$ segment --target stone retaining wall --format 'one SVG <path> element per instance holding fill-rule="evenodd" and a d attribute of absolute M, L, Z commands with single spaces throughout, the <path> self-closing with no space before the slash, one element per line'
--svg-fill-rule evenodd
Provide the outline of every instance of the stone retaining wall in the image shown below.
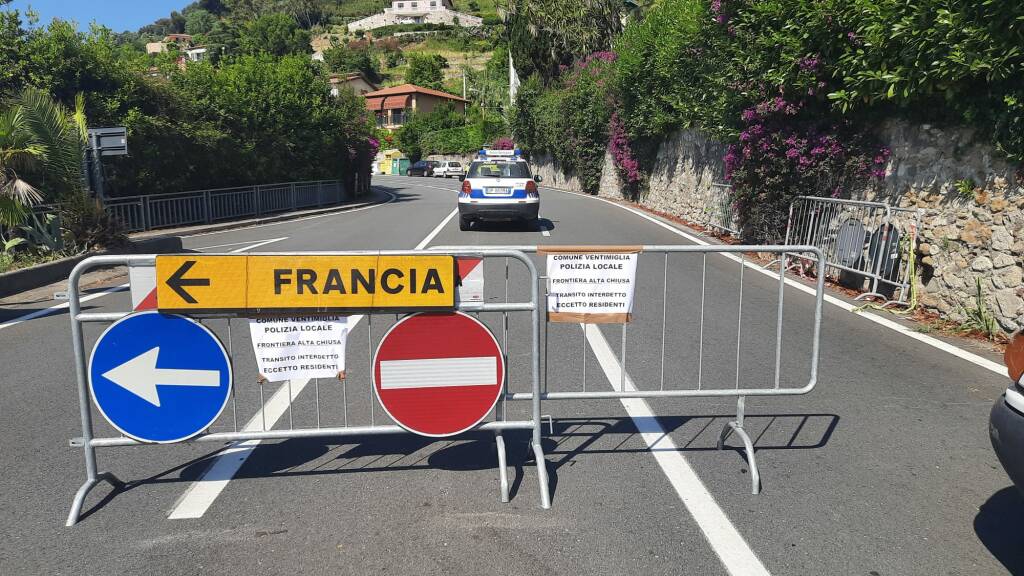
<path fill-rule="evenodd" d="M 1024 192 L 1021 188 L 1022 175 L 984 143 L 976 142 L 970 130 L 891 122 L 880 127 L 879 137 L 892 150 L 884 182 L 853 194 L 853 199 L 884 201 L 896 206 L 918 208 L 923 211 L 918 244 L 919 300 L 922 305 L 957 323 L 966 320 L 968 310 L 975 307 L 976 284 L 980 279 L 986 305 L 1003 329 L 1010 331 L 1024 327 Z M 724 181 L 724 144 L 708 139 L 696 131 L 681 131 L 659 146 L 648 188 L 639 204 L 698 223 L 707 223 L 711 211 L 726 201 L 723 190 L 711 184 Z M 580 191 L 579 183 L 575 176 L 563 173 L 547 156 L 533 157 L 534 170 L 544 177 L 546 185 Z M 606 154 L 599 195 L 621 199 L 624 192 L 610 156 Z"/>

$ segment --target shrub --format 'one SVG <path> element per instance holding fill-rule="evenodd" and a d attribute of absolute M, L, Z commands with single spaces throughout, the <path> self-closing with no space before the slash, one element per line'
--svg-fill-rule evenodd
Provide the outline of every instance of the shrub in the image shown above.
<path fill-rule="evenodd" d="M 550 154 L 562 169 L 577 176 L 584 191 L 594 193 L 598 192 L 604 155 L 608 145 L 608 127 L 614 103 L 611 98 L 609 77 L 614 54 L 600 51 L 563 70 L 563 75 L 552 89 L 543 91 L 537 79 L 529 80 L 521 86 L 513 116 L 513 132 L 527 150 Z"/>
<path fill-rule="evenodd" d="M 786 229 L 789 205 L 796 196 L 826 196 L 837 198 L 851 188 L 864 186 L 871 178 L 881 178 L 890 152 L 847 123 L 830 124 L 819 111 L 806 110 L 799 104 L 777 97 L 745 110 L 742 115 L 744 128 L 739 137 L 739 142 L 730 146 L 725 158 L 726 177 L 733 185 L 733 196 L 744 239 L 751 242 L 780 243 Z"/>

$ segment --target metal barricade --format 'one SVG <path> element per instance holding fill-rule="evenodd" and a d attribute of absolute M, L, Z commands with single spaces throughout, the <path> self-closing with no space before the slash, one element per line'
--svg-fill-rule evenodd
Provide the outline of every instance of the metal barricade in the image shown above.
<path fill-rule="evenodd" d="M 911 278 L 910 264 L 922 215 L 919 209 L 893 207 L 884 203 L 813 197 L 798 197 L 791 203 L 787 227 L 785 244 L 811 245 L 821 250 L 825 257 L 826 265 L 818 267 L 817 274 L 831 277 L 848 287 L 859 290 L 868 282 L 867 292 L 860 295 L 855 299 L 874 297 L 885 300 L 884 306 L 907 303 Z M 800 264 L 811 264 L 806 258 L 787 252 L 780 259 L 782 271 Z"/>
<path fill-rule="evenodd" d="M 824 278 L 817 277 L 812 304 L 803 303 L 811 318 L 802 318 L 804 326 L 792 325 L 802 317 L 788 319 L 784 313 L 786 276 L 767 273 L 746 256 L 751 253 L 796 254 L 822 264 L 824 253 L 814 246 L 650 245 L 640 247 L 632 322 L 603 325 L 620 340 L 618 359 L 599 324 L 556 323 L 548 321 L 544 323 L 542 354 L 543 373 L 542 400 L 577 401 L 616 399 L 736 398 L 736 418 L 724 424 L 717 443 L 720 450 L 733 432 L 742 440 L 751 475 L 753 494 L 760 492 L 760 474 L 756 463 L 754 442 L 744 427 L 747 397 L 777 397 L 807 394 L 817 385 Z M 611 389 L 596 389 L 587 377 L 592 356 L 609 381 L 616 376 Z M 503 246 L 491 248 L 474 247 L 470 250 L 487 255 L 509 251 L 536 254 L 538 246 Z M 564 356 L 566 347 L 576 351 L 569 361 L 551 361 L 548 356 L 556 342 Z M 515 401 L 535 401 L 536 391 L 509 391 L 508 398 Z M 628 373 L 629 366 L 647 367 L 646 377 L 635 378 Z M 797 364 L 807 369 L 806 378 L 785 368 Z M 631 333 L 644 342 L 654 344 L 653 349 L 630 339 Z M 784 358 L 784 343 L 788 340 L 792 354 Z M 436 248 L 444 253 L 459 248 L 449 246 Z M 735 309 L 735 316 L 719 313 L 726 309 Z M 773 342 L 773 346 L 756 346 L 757 342 Z"/>
<path fill-rule="evenodd" d="M 724 183 L 713 183 L 705 198 L 705 219 L 703 223 L 707 226 L 720 230 L 734 236 L 738 236 L 740 234 L 732 199 L 732 186 Z"/>
<path fill-rule="evenodd" d="M 246 351 L 247 330 L 232 332 L 232 324 L 250 315 L 234 313 L 190 315 L 217 334 L 228 354 L 235 378 L 226 408 L 207 431 L 185 442 L 216 443 L 305 438 L 330 438 L 407 433 L 406 429 L 391 422 L 374 394 L 373 376 L 374 333 L 400 316 L 393 311 L 368 310 L 358 316 L 348 316 L 351 327 L 366 319 L 365 347 L 349 332 L 348 350 L 353 358 L 366 351 L 368 358 L 346 360 L 346 376 L 330 388 L 318 379 L 312 383 L 313 398 L 302 394 L 309 381 L 294 391 L 292 380 L 280 383 L 272 398 L 279 398 L 277 419 L 287 412 L 287 421 L 278 426 L 274 415 L 268 416 L 265 387 L 275 385 L 258 381 L 251 350 Z M 538 273 L 531 258 L 521 252 L 510 250 L 488 250 L 483 258 L 505 260 L 505 302 L 457 302 L 456 310 L 471 313 L 493 325 L 492 332 L 502 334 L 502 351 L 506 364 L 503 392 L 489 416 L 472 430 L 494 432 L 498 455 L 500 498 L 508 503 L 510 490 L 503 430 L 530 430 L 530 444 L 537 468 L 541 507 L 550 508 L 549 482 L 541 439 L 541 400 L 539 352 L 541 323 Z M 96 456 L 97 448 L 153 446 L 120 434 L 101 419 L 94 423 L 95 406 L 90 396 L 85 325 L 92 323 L 109 324 L 127 316 L 133 312 L 87 312 L 82 310 L 81 276 L 93 268 L 115 266 L 155 266 L 156 255 L 111 255 L 90 257 L 77 265 L 69 277 L 69 304 L 82 435 L 71 440 L 71 446 L 83 448 L 86 478 L 74 497 L 67 521 L 68 527 L 78 522 L 86 496 L 101 480 L 119 488 L 125 484 L 111 472 L 99 472 Z M 505 401 L 513 396 L 508 392 L 514 382 L 526 382 L 532 398 L 528 409 L 519 418 L 508 414 Z M 528 283 L 521 290 L 525 297 L 517 301 L 509 299 L 509 262 L 520 261 Z M 424 251 L 305 252 L 300 255 L 360 256 L 408 256 L 428 253 Z M 509 349 L 510 322 L 518 317 L 528 334 L 515 340 L 520 347 L 510 366 Z M 481 257 L 479 250 L 456 249 L 440 252 L 458 257 Z M 251 375 L 254 389 L 245 387 L 240 375 Z M 267 256 L 295 256 L 299 253 L 271 253 Z"/>

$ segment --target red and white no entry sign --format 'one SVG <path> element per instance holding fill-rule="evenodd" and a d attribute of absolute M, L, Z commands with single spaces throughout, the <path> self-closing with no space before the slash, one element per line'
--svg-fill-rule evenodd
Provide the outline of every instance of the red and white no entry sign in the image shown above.
<path fill-rule="evenodd" d="M 483 420 L 495 405 L 502 391 L 505 366 L 500 348 L 492 333 L 479 321 L 465 314 L 457 313 L 421 313 L 408 316 L 396 323 L 381 340 L 374 358 L 374 384 L 378 399 L 389 416 L 404 428 L 419 435 L 438 437 L 455 435 L 470 429 Z"/>

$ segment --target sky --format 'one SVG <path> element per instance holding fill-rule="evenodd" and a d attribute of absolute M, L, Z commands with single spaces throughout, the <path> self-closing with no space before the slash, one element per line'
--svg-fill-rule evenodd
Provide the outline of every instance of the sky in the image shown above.
<path fill-rule="evenodd" d="M 94 21 L 111 29 L 116 32 L 133 31 L 160 18 L 168 16 L 172 10 L 180 10 L 189 4 L 191 0 L 16 0 L 1 9 L 18 9 L 23 15 L 29 6 L 40 15 L 40 25 L 48 23 L 55 17 L 76 21 L 80 30 L 87 30 L 90 23 Z"/>

